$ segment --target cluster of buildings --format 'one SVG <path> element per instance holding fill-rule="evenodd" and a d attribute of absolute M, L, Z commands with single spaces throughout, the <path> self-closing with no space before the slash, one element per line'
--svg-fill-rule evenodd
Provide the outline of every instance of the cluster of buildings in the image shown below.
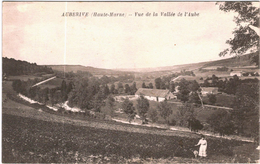
<path fill-rule="evenodd" d="M 178 86 L 176 86 L 175 91 L 174 93 L 170 92 L 169 90 L 157 89 L 139 88 L 135 94 L 135 98 L 140 97 L 138 96 L 142 95 L 149 100 L 156 101 L 160 102 L 166 100 L 177 99 L 177 95 L 179 91 L 178 88 Z M 253 72 L 235 71 L 231 71 L 229 76 L 233 77 L 235 75 L 239 77 L 246 76 L 259 76 L 259 72 Z M 219 92 L 217 87 L 201 87 L 201 95 L 204 96 L 208 95 L 209 94 L 217 94 L 221 93 Z M 185 79 L 189 81 L 195 80 L 199 82 L 201 80 L 199 77 L 189 76 L 179 76 L 177 77 L 172 79 L 171 82 L 180 82 L 180 80 L 184 78 Z"/>
<path fill-rule="evenodd" d="M 167 89 L 153 89 L 143 88 L 139 88 L 135 94 L 135 98 L 137 98 L 142 95 L 143 96 L 147 99 L 153 101 L 161 102 L 165 100 L 168 100 L 177 99 L 177 95 L 179 91 L 178 88 L 180 86 L 176 86 L 174 94 Z M 202 96 L 205 96 L 209 94 L 218 94 L 219 92 L 217 87 L 201 87 L 201 92 Z M 172 82 L 176 82 L 181 79 L 184 78 L 187 80 L 195 80 L 193 79 L 186 79 L 185 77 L 181 76 L 180 76 L 173 79 L 172 78 Z"/>
<path fill-rule="evenodd" d="M 136 99 L 137 98 L 142 95 L 143 96 L 147 99 L 153 101 L 161 102 L 165 100 L 168 100 L 177 99 L 177 95 L 178 91 L 173 93 L 171 92 L 167 89 L 166 90 L 160 89 L 153 89 L 143 88 L 139 88 L 135 94 Z M 219 92 L 217 87 L 201 87 L 201 92 L 202 96 L 205 96 L 209 94 L 218 94 Z"/>
<path fill-rule="evenodd" d="M 231 73 L 230 71 L 230 76 L 235 76 L 235 75 L 239 77 L 244 76 L 259 76 L 259 73 L 257 72 L 250 72 L 236 71 L 232 71 Z"/>

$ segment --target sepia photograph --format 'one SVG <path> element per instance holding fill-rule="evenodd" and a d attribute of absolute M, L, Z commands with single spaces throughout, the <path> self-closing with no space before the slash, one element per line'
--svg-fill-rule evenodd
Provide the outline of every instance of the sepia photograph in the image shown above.
<path fill-rule="evenodd" d="M 2 145 L 1 163 L 153 163 L 260 163 L 259 126 L 259 86 L 260 74 L 259 65 L 260 5 L 259 1 L 185 2 L 54 2 L 2 2 Z"/>

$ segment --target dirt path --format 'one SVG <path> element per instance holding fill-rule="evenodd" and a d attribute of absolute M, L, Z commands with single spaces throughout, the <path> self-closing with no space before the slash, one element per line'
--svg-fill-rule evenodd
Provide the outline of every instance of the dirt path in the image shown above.
<path fill-rule="evenodd" d="M 40 85 L 49 81 L 56 78 L 56 76 L 52 77 L 43 81 L 40 82 L 32 86 L 33 87 Z"/>
<path fill-rule="evenodd" d="M 128 121 L 117 118 L 118 119 L 113 119 L 114 121 L 119 122 L 126 124 L 130 124 L 134 125 L 141 126 L 155 127 L 164 129 L 166 128 L 173 131 L 180 132 L 193 133 L 194 135 L 194 132 L 191 132 L 189 128 L 176 126 L 169 126 L 165 125 L 155 124 L 149 123 L 151 124 L 140 125 L 140 123 L 133 122 L 129 123 Z M 250 142 L 254 142 L 253 139 L 244 137 L 237 136 L 235 135 L 225 136 L 221 136 L 208 131 L 206 131 L 200 130 L 198 134 L 196 135 L 202 134 L 209 137 L 222 138 L 231 140 L 232 139 L 241 141 Z"/>

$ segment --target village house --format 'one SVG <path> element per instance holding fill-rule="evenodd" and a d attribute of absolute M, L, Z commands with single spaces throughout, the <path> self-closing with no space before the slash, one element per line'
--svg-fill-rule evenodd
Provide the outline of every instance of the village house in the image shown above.
<path fill-rule="evenodd" d="M 232 71 L 231 73 L 230 71 L 230 76 L 232 76 L 236 75 L 240 77 L 243 76 L 243 72 L 241 71 Z"/>
<path fill-rule="evenodd" d="M 180 82 L 182 78 L 183 79 L 186 79 L 184 80 L 190 81 L 197 80 L 198 77 L 185 75 L 181 75 L 177 77 L 171 79 L 171 83 L 172 82 L 176 83 L 174 82 Z"/>
<path fill-rule="evenodd" d="M 142 95 L 149 100 L 161 102 L 161 101 L 173 99 L 177 99 L 178 98 L 169 91 L 170 90 L 155 89 L 139 88 L 135 94 L 136 97 L 138 97 Z"/>
<path fill-rule="evenodd" d="M 204 97 L 205 96 L 208 94 L 218 94 L 219 92 L 218 93 L 218 88 L 216 87 L 201 87 L 201 93 Z"/>

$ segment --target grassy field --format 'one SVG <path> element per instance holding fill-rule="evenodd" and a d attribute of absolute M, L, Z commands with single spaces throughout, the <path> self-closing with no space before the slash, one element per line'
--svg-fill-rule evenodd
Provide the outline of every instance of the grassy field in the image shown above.
<path fill-rule="evenodd" d="M 68 124 L 53 122 L 49 122 L 16 116 L 3 114 L 2 134 L 2 161 L 5 163 L 22 163 L 27 162 L 31 163 L 70 162 L 74 163 L 77 162 L 91 163 L 89 162 L 99 163 L 122 163 L 139 161 L 140 162 L 157 162 L 164 161 L 180 163 L 181 162 L 200 162 L 231 162 L 234 156 L 233 149 L 237 146 L 241 146 L 246 143 L 237 141 L 211 138 L 208 138 L 208 159 L 192 159 L 193 155 L 189 149 L 198 142 L 198 138 L 193 138 L 173 136 L 153 135 L 147 134 L 126 132 L 114 130 L 99 129 L 88 127 L 76 126 Z M 240 158 L 238 162 L 247 162 L 248 158 Z M 183 148 L 179 148 L 178 144 L 181 140 L 184 143 Z"/>
<path fill-rule="evenodd" d="M 28 75 L 21 75 L 19 76 L 10 76 L 6 79 L 11 80 L 18 80 L 19 79 L 23 81 L 27 81 L 28 79 L 32 79 L 32 80 L 36 78 L 40 78 L 38 79 L 42 78 L 40 76 Z"/>
<path fill-rule="evenodd" d="M 214 105 L 218 106 L 227 107 L 231 107 L 232 109 L 233 105 L 233 104 L 235 97 L 234 95 L 230 95 L 223 93 L 224 94 L 219 94 L 215 95 L 216 97 L 216 101 Z M 203 102 L 207 104 L 210 104 L 207 96 L 204 96 L 203 98 Z"/>
<path fill-rule="evenodd" d="M 198 71 L 194 71 L 195 75 L 201 77 L 203 77 L 203 81 L 204 80 L 208 77 L 212 77 L 212 75 L 216 75 L 218 77 L 229 77 L 230 76 L 230 72 L 225 72 L 215 71 L 211 71 L 203 72 L 196 70 Z"/>
<path fill-rule="evenodd" d="M 233 107 L 233 103 L 235 98 L 236 97 L 231 95 L 225 94 L 220 94 L 216 95 L 216 101 L 215 105 L 219 106 L 232 107 Z"/>

